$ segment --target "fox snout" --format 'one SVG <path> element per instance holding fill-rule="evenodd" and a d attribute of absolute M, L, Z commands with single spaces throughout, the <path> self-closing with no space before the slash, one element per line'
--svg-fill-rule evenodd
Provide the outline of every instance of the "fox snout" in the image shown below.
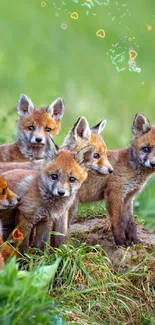
<path fill-rule="evenodd" d="M 34 144 L 39 144 L 44 145 L 45 143 L 45 137 L 37 136 L 32 136 L 30 140 L 31 143 Z"/>
<path fill-rule="evenodd" d="M 106 169 L 107 167 L 108 174 L 114 173 L 113 172 L 113 168 L 108 159 L 105 159 L 104 161 L 104 165 Z"/>
<path fill-rule="evenodd" d="M 96 171 L 97 173 L 105 175 L 113 173 L 113 168 L 111 164 L 110 163 L 107 158 L 106 158 L 99 160 L 97 164 L 94 163 L 92 166 L 92 169 Z"/>
<path fill-rule="evenodd" d="M 7 194 L 6 203 L 8 204 L 5 204 L 9 207 L 12 207 L 13 208 L 20 204 L 21 198 L 18 196 L 13 192 L 9 189 Z"/>
<path fill-rule="evenodd" d="M 60 188 L 56 186 L 55 188 L 54 186 L 52 193 L 54 196 L 63 197 L 69 197 L 70 195 L 70 191 L 68 189 Z"/>
<path fill-rule="evenodd" d="M 145 162 L 145 166 L 148 167 L 155 168 L 155 160 L 153 160 L 147 159 Z"/>

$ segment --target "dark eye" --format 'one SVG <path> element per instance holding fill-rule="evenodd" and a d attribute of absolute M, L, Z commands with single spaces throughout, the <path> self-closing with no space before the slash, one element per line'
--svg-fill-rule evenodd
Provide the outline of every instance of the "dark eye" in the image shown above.
<path fill-rule="evenodd" d="M 100 158 L 100 154 L 98 153 L 94 153 L 93 157 L 96 159 L 99 159 Z"/>
<path fill-rule="evenodd" d="M 143 147 L 142 150 L 144 153 L 149 153 L 151 150 L 151 148 L 149 147 Z"/>
<path fill-rule="evenodd" d="M 6 189 L 3 189 L 1 193 L 3 195 L 7 194 L 6 193 Z"/>
<path fill-rule="evenodd" d="M 74 177 L 70 177 L 69 179 L 71 183 L 74 183 L 76 180 L 76 178 Z"/>
<path fill-rule="evenodd" d="M 51 128 L 47 127 L 45 128 L 46 132 L 50 132 L 51 130 Z"/>
<path fill-rule="evenodd" d="M 52 180 L 56 180 L 58 177 L 58 175 L 56 174 L 51 174 L 51 178 Z"/>
<path fill-rule="evenodd" d="M 29 125 L 31 126 L 28 126 L 28 128 L 30 131 L 34 130 L 34 126 L 33 125 Z"/>

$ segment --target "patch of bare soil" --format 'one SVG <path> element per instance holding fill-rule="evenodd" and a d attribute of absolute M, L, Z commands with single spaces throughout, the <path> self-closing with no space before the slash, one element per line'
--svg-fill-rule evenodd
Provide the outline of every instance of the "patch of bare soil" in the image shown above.
<path fill-rule="evenodd" d="M 131 247 L 125 248 L 116 246 L 114 242 L 112 234 L 109 228 L 109 222 L 107 217 L 97 217 L 90 219 L 81 219 L 76 220 L 71 226 L 69 235 L 78 239 L 83 242 L 85 242 L 89 245 L 95 245 L 99 244 L 103 249 L 112 262 L 114 268 L 119 271 L 123 272 L 134 266 L 138 264 L 142 261 L 142 257 L 144 258 L 145 254 L 155 252 L 155 231 L 146 229 L 143 225 L 137 224 L 137 228 L 138 236 L 142 243 L 143 244 L 134 245 Z"/>

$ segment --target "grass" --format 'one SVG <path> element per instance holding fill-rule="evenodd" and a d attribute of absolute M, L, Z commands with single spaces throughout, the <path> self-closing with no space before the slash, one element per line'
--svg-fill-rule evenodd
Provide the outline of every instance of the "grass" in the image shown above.
<path fill-rule="evenodd" d="M 77 1 L 73 0 L 57 1 L 49 0 L 45 1 L 47 5 L 42 8 L 40 0 L 27 1 L 23 0 L 13 1 L 0 1 L 0 11 L 2 15 L 0 22 L 1 43 L 0 48 L 0 143 L 12 142 L 16 136 L 16 122 L 17 117 L 16 106 L 20 93 L 26 93 L 36 105 L 48 104 L 57 97 L 64 97 L 66 108 L 60 133 L 55 140 L 58 144 L 62 143 L 65 135 L 81 115 L 85 115 L 91 126 L 106 118 L 108 123 L 103 134 L 104 139 L 109 149 L 127 146 L 132 138 L 131 129 L 133 118 L 137 112 L 143 113 L 153 122 L 155 118 L 154 104 L 155 100 L 154 83 L 154 18 L 152 14 L 155 8 L 155 4 L 150 1 L 132 0 L 121 3 L 121 1 L 100 1 L 92 0 L 95 7 L 86 15 L 87 6 L 82 4 L 87 2 L 83 0 Z M 144 219 L 148 228 L 155 227 L 154 208 L 155 183 L 153 178 L 147 187 L 139 197 L 134 212 Z M 136 63 L 141 69 L 140 73 L 128 71 L 129 47 L 137 51 Z M 123 64 L 125 70 L 121 72 L 117 70 L 115 64 L 123 51 L 125 52 Z M 96 36 L 96 31 L 102 27 L 106 33 L 105 39 L 101 39 Z M 70 18 L 70 11 L 78 11 L 79 19 L 75 20 Z M 110 51 L 114 51 L 115 61 L 111 61 Z M 62 28 L 63 23 L 67 23 L 67 29 Z M 148 32 L 147 25 L 152 26 L 152 30 Z M 119 69 L 122 63 L 118 63 Z M 104 3 L 109 2 L 109 6 Z"/>
<path fill-rule="evenodd" d="M 76 241 L 73 245 L 69 244 L 63 245 L 57 250 L 48 246 L 43 256 L 41 252 L 37 251 L 32 255 L 28 255 L 21 262 L 22 271 L 18 269 L 13 259 L 8 263 L 3 271 L 0 272 L 0 315 L 3 324 L 27 324 L 26 321 L 30 324 L 51 324 L 56 325 L 61 324 L 102 325 L 154 325 L 155 319 L 154 306 L 155 308 L 155 290 L 154 265 L 155 254 L 151 248 L 149 254 L 141 254 L 135 265 L 123 274 L 114 269 L 111 262 L 102 249 L 98 246 L 87 246 L 84 242 L 83 244 Z M 44 267 L 44 281 L 42 279 L 40 271 Z M 46 270 L 47 266 L 43 265 L 50 265 L 51 270 Z M 53 270 L 53 265 L 57 263 Z M 133 250 L 132 246 L 129 250 Z M 27 270 L 25 273 L 23 269 Z"/>

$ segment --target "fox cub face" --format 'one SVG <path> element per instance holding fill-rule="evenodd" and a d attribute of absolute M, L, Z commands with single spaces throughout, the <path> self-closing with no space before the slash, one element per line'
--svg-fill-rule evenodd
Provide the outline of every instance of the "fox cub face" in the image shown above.
<path fill-rule="evenodd" d="M 16 207 L 19 203 L 20 202 L 20 198 L 12 191 L 10 189 L 8 185 L 6 180 L 1 176 L 0 177 L 0 210 L 8 209 L 12 209 Z"/>
<path fill-rule="evenodd" d="M 25 95 L 21 95 L 19 99 L 17 107 L 17 111 L 19 116 L 18 122 L 19 132 L 19 138 L 22 140 L 27 141 L 33 146 L 37 147 L 44 146 L 45 142 L 46 135 L 49 134 L 53 136 L 57 134 L 60 128 L 61 124 L 61 119 L 64 113 L 64 104 L 62 99 L 60 98 L 57 99 L 47 107 L 41 108 L 36 109 L 33 104 L 31 100 Z"/>
<path fill-rule="evenodd" d="M 107 157 L 107 147 L 102 138 L 100 134 L 103 130 L 105 127 L 106 123 L 105 119 L 96 125 L 94 127 L 90 128 L 87 120 L 83 117 L 81 117 L 77 121 L 67 137 L 66 138 L 64 142 L 63 146 L 68 148 L 69 150 L 74 151 L 80 150 L 82 148 L 87 145 L 93 145 L 94 149 L 93 159 L 89 169 L 94 173 L 101 174 L 108 174 L 113 172 L 113 169 Z"/>
<path fill-rule="evenodd" d="M 48 192 L 50 192 L 53 196 L 58 197 L 68 197 L 72 195 L 79 189 L 81 185 L 85 180 L 87 176 L 87 168 L 90 164 L 93 158 L 93 154 L 94 150 L 92 146 L 85 147 L 75 154 L 67 150 L 63 149 L 59 149 L 48 136 L 47 138 L 45 148 L 45 161 L 42 173 L 42 178 L 43 182 L 46 187 Z"/>
<path fill-rule="evenodd" d="M 134 156 L 138 163 L 144 167 L 151 169 L 155 168 L 155 125 L 151 125 L 149 121 L 145 116 L 141 114 L 137 114 L 135 117 L 133 124 L 132 130 L 133 134 L 133 139 L 132 143 Z"/>

